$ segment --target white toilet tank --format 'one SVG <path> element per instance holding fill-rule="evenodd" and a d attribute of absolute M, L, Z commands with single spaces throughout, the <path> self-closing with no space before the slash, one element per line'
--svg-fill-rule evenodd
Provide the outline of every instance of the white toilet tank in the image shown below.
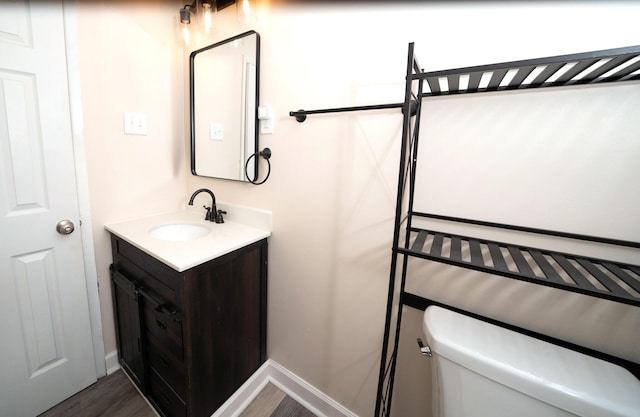
<path fill-rule="evenodd" d="M 425 336 L 433 354 L 432 360 L 434 417 L 531 417 L 564 416 L 607 417 L 611 416 L 640 417 L 640 381 L 625 369 L 607 362 L 585 355 L 435 306 L 431 306 L 425 311 L 423 325 Z"/>

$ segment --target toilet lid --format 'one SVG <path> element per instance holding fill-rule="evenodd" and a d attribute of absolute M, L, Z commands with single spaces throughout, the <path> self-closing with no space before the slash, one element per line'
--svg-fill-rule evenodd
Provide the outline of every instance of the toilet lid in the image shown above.
<path fill-rule="evenodd" d="M 423 327 L 427 341 L 433 353 L 495 381 L 554 406 L 581 416 L 618 416 L 639 417 L 640 407 L 640 381 L 622 367 L 555 345 L 436 306 L 429 306 L 424 314 Z"/>

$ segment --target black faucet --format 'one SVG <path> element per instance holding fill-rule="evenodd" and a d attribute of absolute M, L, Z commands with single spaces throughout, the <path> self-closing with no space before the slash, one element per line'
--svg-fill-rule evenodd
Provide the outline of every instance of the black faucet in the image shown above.
<path fill-rule="evenodd" d="M 195 198 L 199 193 L 204 192 L 208 193 L 212 199 L 212 207 L 203 206 L 206 210 L 205 220 L 208 221 L 219 223 L 218 220 L 216 202 L 215 196 L 212 191 L 207 189 L 203 188 L 195 191 L 192 195 L 188 203 L 189 205 L 193 205 L 193 202 Z"/>

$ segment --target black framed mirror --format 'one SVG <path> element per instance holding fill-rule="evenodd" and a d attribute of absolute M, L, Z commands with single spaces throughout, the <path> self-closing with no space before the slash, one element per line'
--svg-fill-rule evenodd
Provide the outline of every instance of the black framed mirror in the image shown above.
<path fill-rule="evenodd" d="M 194 51 L 190 55 L 190 120 L 191 142 L 191 171 L 193 175 L 243 181 L 254 180 L 258 175 L 258 158 L 248 159 L 259 150 L 259 137 L 257 111 L 259 103 L 260 37 L 256 31 L 249 31 Z"/>

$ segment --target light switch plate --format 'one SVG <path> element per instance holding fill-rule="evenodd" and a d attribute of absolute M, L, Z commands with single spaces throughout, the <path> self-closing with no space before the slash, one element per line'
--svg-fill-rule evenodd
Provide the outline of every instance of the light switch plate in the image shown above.
<path fill-rule="evenodd" d="M 147 135 L 147 118 L 146 114 L 141 113 L 129 112 L 124 112 L 124 133 L 132 135 Z"/>
<path fill-rule="evenodd" d="M 210 127 L 209 131 L 210 135 L 210 140 L 213 141 L 222 141 L 224 138 L 224 127 L 222 123 L 210 123 Z"/>

